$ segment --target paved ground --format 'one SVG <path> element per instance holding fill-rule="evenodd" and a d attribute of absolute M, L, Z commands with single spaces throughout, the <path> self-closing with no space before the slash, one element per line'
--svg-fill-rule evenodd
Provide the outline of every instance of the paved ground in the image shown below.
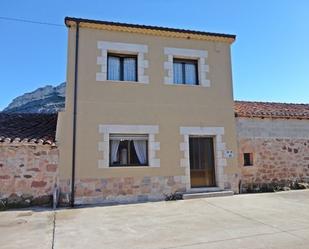
<path fill-rule="evenodd" d="M 304 249 L 309 249 L 309 191 L 293 191 L 279 193 L 248 195 L 169 202 L 163 202 L 102 207 L 92 207 L 69 210 L 60 210 L 56 212 L 45 210 L 32 210 L 0 212 L 0 249 L 15 248 L 38 248 L 42 249 L 85 248 L 89 249 L 96 248 L 124 248 L 128 249 L 135 248 L 151 249 L 156 248 L 164 248 L 223 249 L 227 248 L 232 249 L 248 248 L 253 249 L 271 248 Z"/>

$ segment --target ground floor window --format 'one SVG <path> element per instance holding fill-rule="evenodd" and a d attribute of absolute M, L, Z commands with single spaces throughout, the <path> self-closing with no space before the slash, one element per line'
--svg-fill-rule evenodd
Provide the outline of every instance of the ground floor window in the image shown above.
<path fill-rule="evenodd" d="M 110 134 L 110 166 L 114 167 L 119 166 L 144 166 L 148 165 L 148 134 L 139 134 L 135 135 L 129 134 Z"/>

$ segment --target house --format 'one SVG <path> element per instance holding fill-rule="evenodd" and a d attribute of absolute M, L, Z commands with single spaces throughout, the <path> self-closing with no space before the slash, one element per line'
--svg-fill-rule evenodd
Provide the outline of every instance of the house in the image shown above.
<path fill-rule="evenodd" d="M 157 200 L 164 199 L 165 195 L 181 192 L 219 190 L 231 190 L 237 193 L 239 189 L 240 170 L 237 161 L 237 148 L 233 101 L 230 48 L 236 37 L 232 35 L 149 26 L 91 20 L 68 17 L 64 19 L 69 32 L 68 43 L 66 111 L 59 114 L 59 145 L 60 149 L 59 178 L 62 192 L 75 203 L 94 203 Z"/>

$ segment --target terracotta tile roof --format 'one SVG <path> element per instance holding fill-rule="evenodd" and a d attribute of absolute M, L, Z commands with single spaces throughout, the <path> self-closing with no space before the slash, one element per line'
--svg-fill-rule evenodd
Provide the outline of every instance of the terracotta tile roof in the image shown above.
<path fill-rule="evenodd" d="M 298 119 L 309 119 L 309 104 L 299 104 L 285 103 L 263 102 L 259 102 L 239 101 L 235 101 L 234 109 L 236 117 L 247 117 L 270 118 L 275 118 Z"/>
<path fill-rule="evenodd" d="M 55 141 L 56 130 L 57 120 L 57 114 L 16 114 L 0 113 L 0 143 L 19 143 L 17 142 L 32 143 L 49 144 L 53 145 Z"/>

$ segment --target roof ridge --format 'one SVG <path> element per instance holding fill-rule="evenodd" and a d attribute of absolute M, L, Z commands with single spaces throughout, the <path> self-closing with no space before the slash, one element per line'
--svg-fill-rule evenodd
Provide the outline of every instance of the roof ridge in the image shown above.
<path fill-rule="evenodd" d="M 309 119 L 309 104 L 288 103 L 272 102 L 245 101 L 235 101 L 234 106 L 235 117 L 248 117 L 271 118 L 283 118 L 304 119 Z"/>
<path fill-rule="evenodd" d="M 267 101 L 255 101 L 239 100 L 234 100 L 235 103 L 250 103 L 265 104 L 279 104 L 294 105 L 309 105 L 309 103 L 299 103 L 287 102 L 283 102 Z"/>

